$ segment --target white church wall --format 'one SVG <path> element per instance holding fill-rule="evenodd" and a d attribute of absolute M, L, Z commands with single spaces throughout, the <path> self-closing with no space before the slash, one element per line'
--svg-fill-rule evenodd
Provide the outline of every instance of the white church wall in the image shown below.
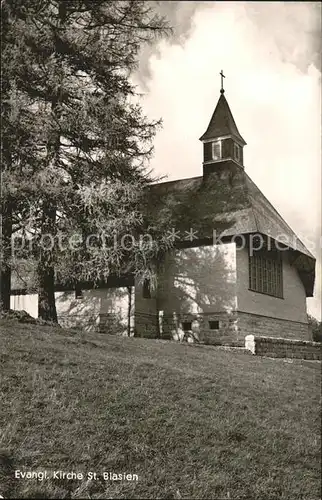
<path fill-rule="evenodd" d="M 236 270 L 235 243 L 221 245 L 192 248 L 178 250 L 173 254 L 168 255 L 159 280 L 158 301 L 159 309 L 168 312 L 174 311 L 179 314 L 198 314 L 218 312 L 230 312 L 236 309 Z"/>
<path fill-rule="evenodd" d="M 236 335 L 236 322 L 234 315 L 236 308 L 236 249 L 234 243 L 215 246 L 208 246 L 176 250 L 167 254 L 163 263 L 159 266 L 158 287 L 155 295 L 150 299 L 142 299 L 142 290 L 137 287 L 136 296 L 136 329 L 138 335 L 145 336 L 148 329 L 148 336 L 155 336 L 157 329 L 157 323 L 159 323 L 162 336 L 170 338 L 177 336 L 173 331 L 177 328 L 182 328 L 186 322 L 191 322 L 191 328 L 201 341 L 206 339 L 210 343 L 222 343 L 222 337 L 227 337 L 231 334 Z M 219 327 L 215 329 L 209 325 L 210 321 L 219 323 Z"/>
<path fill-rule="evenodd" d="M 11 295 L 10 300 L 10 308 L 14 310 L 25 310 L 31 317 L 38 318 L 38 294 L 26 294 L 24 295 Z"/>
<path fill-rule="evenodd" d="M 65 327 L 81 327 L 88 331 L 98 329 L 102 332 L 113 334 L 127 334 L 127 328 L 128 318 L 129 296 L 127 287 L 120 287 L 118 288 L 112 288 L 84 290 L 81 298 L 75 298 L 75 291 L 61 292 L 56 292 L 56 305 L 59 324 Z M 132 305 L 131 316 L 131 326 L 133 331 L 133 307 Z"/>
<path fill-rule="evenodd" d="M 130 334 L 134 336 L 134 301 L 135 297 L 134 292 L 134 287 L 119 287 L 100 290 L 100 318 L 99 331 L 105 333 L 123 335 L 128 335 L 128 321 L 130 324 Z M 129 316 L 129 311 L 130 313 L 130 319 Z"/>
<path fill-rule="evenodd" d="M 305 290 L 297 271 L 289 262 L 287 251 L 282 252 L 283 262 L 283 299 L 267 295 L 249 290 L 249 274 L 248 249 L 239 249 L 236 251 L 237 267 L 237 293 L 238 311 L 298 322 L 307 323 L 306 300 Z"/>
<path fill-rule="evenodd" d="M 59 324 L 65 328 L 72 327 L 81 327 L 88 331 L 96 330 L 95 329 L 99 323 L 99 319 L 101 304 L 100 294 L 95 290 L 84 290 L 82 293 L 82 298 L 75 298 L 75 291 L 55 292 L 56 307 L 58 320 Z"/>
<path fill-rule="evenodd" d="M 168 267 L 163 284 L 165 288 L 160 295 L 159 307 L 163 312 L 165 320 L 165 330 L 174 326 L 185 327 L 191 322 L 191 331 L 199 340 L 213 344 L 230 342 L 236 340 L 237 331 L 234 313 L 236 309 L 236 248 L 234 243 L 212 246 L 207 246 L 180 250 L 172 257 L 172 266 Z M 172 321 L 174 311 L 180 321 Z M 170 269 L 174 280 L 169 279 Z"/>
<path fill-rule="evenodd" d="M 59 324 L 64 327 L 80 327 L 88 331 L 92 331 L 98 329 L 103 332 L 114 334 L 127 334 L 128 318 L 129 296 L 128 290 L 125 286 L 118 288 L 114 288 L 83 290 L 81 298 L 75 298 L 75 291 L 55 292 L 56 307 Z M 11 295 L 11 309 L 24 310 L 33 317 L 38 318 L 38 294 L 28 294 L 24 295 Z M 134 298 L 133 287 L 131 287 L 131 294 L 132 302 L 130 320 L 131 331 L 134 332 Z"/>

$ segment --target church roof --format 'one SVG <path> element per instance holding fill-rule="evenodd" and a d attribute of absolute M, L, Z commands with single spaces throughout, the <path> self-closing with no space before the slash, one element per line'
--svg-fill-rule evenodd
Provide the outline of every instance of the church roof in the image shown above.
<path fill-rule="evenodd" d="M 216 237 L 229 237 L 257 233 L 270 237 L 294 251 L 294 260 L 301 256 L 305 257 L 301 261 L 302 271 L 308 273 L 305 286 L 309 297 L 313 292 L 315 265 L 315 258 L 246 173 L 236 165 L 231 163 L 204 177 L 197 177 L 161 183 L 150 186 L 149 204 L 152 209 L 151 216 L 160 217 L 164 214 L 165 218 L 171 221 L 169 225 L 179 231 L 182 239 L 186 239 L 191 228 L 200 240 L 213 238 L 213 231 L 216 231 Z"/>
<path fill-rule="evenodd" d="M 225 136 L 230 135 L 238 139 L 245 145 L 246 143 L 240 134 L 238 130 L 229 106 L 227 100 L 222 92 L 214 112 L 210 121 L 208 127 L 206 131 L 200 138 L 201 142 L 202 141 L 210 139 L 214 139 Z"/>

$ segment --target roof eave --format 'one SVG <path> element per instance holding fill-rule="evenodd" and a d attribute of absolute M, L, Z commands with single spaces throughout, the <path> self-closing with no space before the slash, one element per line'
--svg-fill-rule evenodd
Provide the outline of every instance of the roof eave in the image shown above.
<path fill-rule="evenodd" d="M 214 136 L 205 132 L 199 139 L 200 141 L 213 140 L 218 140 L 224 137 L 227 138 L 228 135 L 232 138 L 242 143 L 243 146 L 247 145 L 246 141 L 241 137 L 243 136 L 232 134 L 227 134 L 224 136 Z"/>

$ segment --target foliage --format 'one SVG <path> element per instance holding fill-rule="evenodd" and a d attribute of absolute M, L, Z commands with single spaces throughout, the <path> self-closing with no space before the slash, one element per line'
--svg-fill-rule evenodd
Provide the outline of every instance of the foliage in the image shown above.
<path fill-rule="evenodd" d="M 49 319 L 55 319 L 54 290 L 54 276 L 72 281 L 85 278 L 94 280 L 130 269 L 139 275 L 151 269 L 148 263 L 158 252 L 157 243 L 152 249 L 136 245 L 131 253 L 102 244 L 81 250 L 69 247 L 63 251 L 58 243 L 59 235 L 68 239 L 79 233 L 83 238 L 106 230 L 110 240 L 115 227 L 119 235 L 138 232 L 143 226 L 143 218 L 137 208 L 140 194 L 151 178 L 147 168 L 153 150 L 152 141 L 161 121 L 150 122 L 143 114 L 134 87 L 130 82 L 130 74 L 137 66 L 137 56 L 142 45 L 168 33 L 164 19 L 155 15 L 150 6 L 141 1 L 122 1 L 52 0 L 23 2 L 15 0 L 2 3 L 3 16 L 6 20 L 3 49 L 4 83 L 2 88 L 7 109 L 5 124 L 5 157 L 7 161 L 4 170 L 5 199 L 13 199 L 13 217 L 24 236 L 34 241 L 32 256 L 37 259 L 41 314 Z M 49 235 L 55 242 L 44 250 L 43 239 Z"/>
<path fill-rule="evenodd" d="M 9 320 L 16 322 L 30 324 L 34 324 L 42 326 L 53 326 L 54 324 L 53 322 L 42 320 L 41 318 L 37 318 L 37 319 L 31 316 L 24 310 L 14 310 L 10 309 L 7 311 L 0 311 L 0 319 L 8 321 Z M 59 327 L 59 325 L 55 324 L 55 327 Z"/>
<path fill-rule="evenodd" d="M 312 336 L 314 342 L 322 342 L 322 322 L 318 320 L 314 317 L 310 315 L 308 315 L 308 321 Z"/>

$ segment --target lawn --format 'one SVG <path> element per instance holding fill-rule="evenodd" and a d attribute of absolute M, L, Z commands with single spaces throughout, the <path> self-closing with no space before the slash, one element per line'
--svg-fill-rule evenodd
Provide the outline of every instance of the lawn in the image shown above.
<path fill-rule="evenodd" d="M 239 351 L 228 351 L 221 348 L 185 345 L 172 342 L 68 331 L 58 328 L 30 325 L 0 319 L 1 341 L 1 408 L 0 494 L 7 498 L 119 498 L 265 499 L 320 499 L 320 363 L 315 361 L 273 359 L 256 357 Z M 21 478 L 21 472 L 48 472 L 44 480 Z M 60 479 L 54 476 L 57 471 L 81 473 L 80 479 Z M 103 478 L 103 472 L 122 474 L 122 479 L 117 479 Z M 96 473 L 96 479 L 87 477 L 89 472 Z M 124 474 L 132 474 L 132 480 L 124 479 Z"/>

